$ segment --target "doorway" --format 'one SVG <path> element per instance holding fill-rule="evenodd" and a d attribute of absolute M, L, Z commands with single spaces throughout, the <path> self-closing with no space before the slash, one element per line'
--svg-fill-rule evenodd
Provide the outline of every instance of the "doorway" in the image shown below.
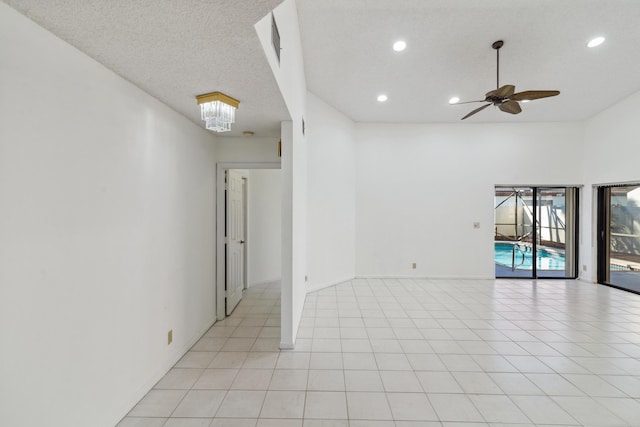
<path fill-rule="evenodd" d="M 598 283 L 640 294 L 640 183 L 603 186 L 597 187 L 597 206 L 598 210 L 597 231 L 597 255 L 597 269 Z"/>
<path fill-rule="evenodd" d="M 578 189 L 573 187 L 496 186 L 494 198 L 494 257 L 496 278 L 577 278 L 577 249 L 576 240 L 578 223 L 577 219 Z"/>
<path fill-rule="evenodd" d="M 264 185 L 258 185 L 264 178 L 256 174 L 256 182 L 252 185 L 251 173 L 270 170 L 280 172 L 280 163 L 218 163 L 217 168 L 216 211 L 216 318 L 222 320 L 231 313 L 242 299 L 245 288 L 250 287 L 256 279 L 256 275 L 252 278 L 251 259 L 262 260 L 260 244 L 264 238 L 275 239 L 280 247 L 282 237 L 280 232 L 263 233 L 265 228 L 273 228 L 261 221 L 251 221 L 252 213 L 258 216 L 265 211 L 260 208 L 260 197 L 252 208 L 252 194 L 259 194 L 265 191 Z M 281 195 L 281 184 L 274 184 L 278 187 L 271 189 L 268 202 L 278 207 L 277 218 L 270 217 L 270 221 L 277 221 L 277 226 L 281 225 L 280 207 L 282 202 Z M 281 266 L 279 257 L 276 262 L 279 276 Z M 252 245 L 258 247 L 252 250 Z"/>

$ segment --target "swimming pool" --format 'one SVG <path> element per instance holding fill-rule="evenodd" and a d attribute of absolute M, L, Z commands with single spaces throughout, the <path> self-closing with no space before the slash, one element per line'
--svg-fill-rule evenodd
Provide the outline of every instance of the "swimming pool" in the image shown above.
<path fill-rule="evenodd" d="M 554 250 L 537 247 L 537 261 L 536 266 L 537 270 L 565 270 L 565 258 L 564 253 L 558 252 Z M 504 267 L 511 268 L 512 264 L 513 248 L 514 244 L 510 243 L 495 243 L 495 264 Z M 515 250 L 515 265 L 517 270 L 531 270 L 533 265 L 532 258 L 532 249 L 523 245 L 519 245 Z"/>

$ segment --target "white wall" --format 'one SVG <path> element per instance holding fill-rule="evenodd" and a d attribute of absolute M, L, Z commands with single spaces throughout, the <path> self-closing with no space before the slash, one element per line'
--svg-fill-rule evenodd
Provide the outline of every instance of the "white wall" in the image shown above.
<path fill-rule="evenodd" d="M 314 95 L 307 93 L 307 111 L 309 116 L 307 129 L 308 161 L 308 259 L 309 285 L 310 289 L 316 289 L 352 279 L 355 274 L 355 238 L 356 220 L 355 216 L 356 136 L 354 122 Z"/>
<path fill-rule="evenodd" d="M 640 169 L 639 165 L 640 153 L 640 121 L 638 117 L 640 113 L 640 92 L 637 92 L 597 115 L 585 123 L 583 180 L 585 184 L 581 206 L 581 251 L 584 255 L 581 259 L 581 264 L 587 267 L 586 271 L 581 271 L 581 277 L 589 280 L 596 281 L 596 273 L 595 264 L 596 258 L 595 223 L 597 218 L 594 213 L 595 201 L 593 195 L 593 185 L 629 182 L 640 182 Z"/>
<path fill-rule="evenodd" d="M 282 234 L 281 213 L 282 183 L 280 170 L 250 170 L 248 180 L 248 230 L 247 234 L 248 256 L 248 283 L 249 287 L 256 285 L 281 280 L 281 242 Z"/>
<path fill-rule="evenodd" d="M 216 162 L 238 162 L 242 163 L 259 162 L 280 163 L 280 159 L 278 156 L 278 144 L 279 138 L 275 137 L 231 137 L 217 136 L 215 147 L 215 156 Z"/>
<path fill-rule="evenodd" d="M 578 184 L 581 176 L 582 150 L 582 125 L 578 123 L 551 123 L 521 124 L 473 124 L 397 125 L 357 124 L 356 209 L 356 276 L 402 276 L 468 278 L 494 278 L 493 247 L 493 198 L 495 184 Z M 480 222 L 480 229 L 473 229 L 473 222 Z M 417 267 L 414 271 L 410 265 L 415 262 Z"/>
<path fill-rule="evenodd" d="M 257 34 L 291 117 L 291 122 L 282 122 L 282 171 L 283 193 L 282 218 L 283 222 L 282 259 L 282 301 L 281 348 L 293 348 L 306 294 L 307 258 L 307 154 L 306 139 L 302 131 L 302 121 L 306 114 L 306 84 L 297 11 L 295 0 L 286 0 L 273 11 L 281 39 L 281 51 L 280 62 L 276 57 L 271 41 L 271 14 L 267 15 L 255 25 Z"/>
<path fill-rule="evenodd" d="M 2 340 L 0 355 L 0 426 L 113 426 L 214 321 L 214 182 L 213 136 L 5 5 L 0 3 L 0 195 L 0 332 Z M 167 346 L 167 331 L 173 328 L 174 344 Z"/>

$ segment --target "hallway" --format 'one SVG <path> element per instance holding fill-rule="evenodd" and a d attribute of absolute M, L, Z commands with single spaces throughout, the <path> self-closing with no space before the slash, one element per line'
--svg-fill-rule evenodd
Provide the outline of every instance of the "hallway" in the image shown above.
<path fill-rule="evenodd" d="M 294 351 L 279 351 L 279 284 L 251 288 L 231 317 L 215 324 L 182 360 L 152 389 L 118 426 L 213 427 L 427 427 L 634 426 L 640 426 L 640 296 L 580 281 L 375 279 L 357 279 L 308 294 Z"/>

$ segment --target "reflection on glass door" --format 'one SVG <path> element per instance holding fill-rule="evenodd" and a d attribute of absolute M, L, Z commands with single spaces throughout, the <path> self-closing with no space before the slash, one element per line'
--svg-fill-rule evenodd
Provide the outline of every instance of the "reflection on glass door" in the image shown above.
<path fill-rule="evenodd" d="M 494 244 L 496 277 L 514 277 L 533 278 L 532 257 L 534 213 L 533 206 L 533 189 L 529 187 L 495 187 L 495 207 L 494 211 L 495 221 L 495 235 Z"/>
<path fill-rule="evenodd" d="M 573 250 L 567 250 L 567 244 L 575 241 L 575 215 L 567 213 L 575 212 L 576 188 L 537 188 L 537 212 L 536 255 L 537 277 L 576 277 L 575 269 L 576 263 Z"/>
<path fill-rule="evenodd" d="M 634 292 L 640 293 L 640 183 L 631 185 L 598 187 L 598 282 Z"/>
<path fill-rule="evenodd" d="M 577 189 L 573 187 L 547 188 L 526 187 L 495 187 L 495 277 L 546 278 L 575 278 L 577 261 L 575 244 L 577 221 Z"/>

